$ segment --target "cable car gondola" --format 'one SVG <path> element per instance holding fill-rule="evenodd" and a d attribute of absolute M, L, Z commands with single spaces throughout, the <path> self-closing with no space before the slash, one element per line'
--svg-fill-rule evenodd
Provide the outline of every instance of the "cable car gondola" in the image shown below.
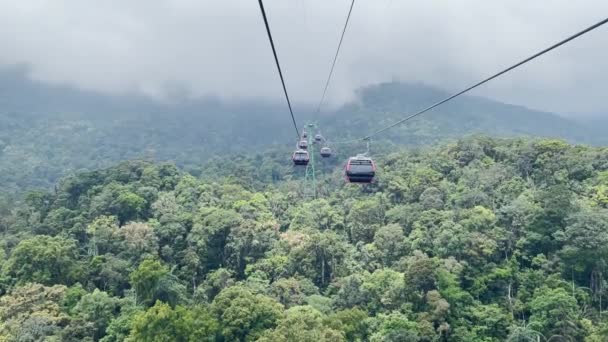
<path fill-rule="evenodd" d="M 309 143 L 305 140 L 301 140 L 298 144 L 298 148 L 303 150 L 307 150 L 308 144 Z"/>
<path fill-rule="evenodd" d="M 316 142 L 320 142 L 324 139 L 323 138 L 320 134 L 316 134 L 314 138 L 314 139 Z"/>
<path fill-rule="evenodd" d="M 331 156 L 332 152 L 330 148 L 328 147 L 323 147 L 320 149 L 320 153 L 323 158 L 327 158 Z"/>
<path fill-rule="evenodd" d="M 292 156 L 292 160 L 295 165 L 306 165 L 308 164 L 310 159 L 309 154 L 306 150 L 299 149 L 294 152 Z"/>
<path fill-rule="evenodd" d="M 306 139 L 308 137 L 308 133 L 305 131 L 303 131 L 302 134 L 302 139 Z"/>
<path fill-rule="evenodd" d="M 346 165 L 345 174 L 348 181 L 352 183 L 371 183 L 375 175 L 376 166 L 372 159 L 363 155 L 359 155 L 355 157 L 350 157 Z"/>

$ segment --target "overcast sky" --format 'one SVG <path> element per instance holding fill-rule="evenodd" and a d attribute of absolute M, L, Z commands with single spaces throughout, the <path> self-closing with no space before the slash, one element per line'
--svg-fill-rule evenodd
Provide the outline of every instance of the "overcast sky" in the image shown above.
<path fill-rule="evenodd" d="M 226 98 L 259 98 L 281 100 L 282 92 L 257 2 L 253 0 L 0 0 L 0 66 L 27 65 L 32 79 L 112 93 L 139 92 L 154 96 L 163 96 L 176 90 L 187 91 L 193 96 L 217 95 Z M 456 90 L 484 77 L 608 16 L 608 1 L 604 0 L 423 0 L 357 0 L 328 97 L 334 105 L 353 98 L 354 90 L 364 85 L 393 80 L 422 82 L 449 90 Z M 486 86 L 474 93 L 506 102 L 559 112 L 608 112 L 608 25 L 599 29 Z M 314 103 L 318 101 L 351 0 L 266 0 L 265 4 L 292 100 L 297 103 Z"/>

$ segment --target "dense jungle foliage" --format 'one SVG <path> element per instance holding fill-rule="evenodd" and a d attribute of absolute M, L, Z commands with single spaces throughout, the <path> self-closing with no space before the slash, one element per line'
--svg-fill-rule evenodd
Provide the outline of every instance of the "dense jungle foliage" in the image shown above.
<path fill-rule="evenodd" d="M 299 171 L 285 165 L 285 153 L 250 155 L 212 163 L 195 177 L 170 164 L 133 161 L 64 178 L 52 191 L 29 191 L 21 204 L 5 202 L 0 207 L 0 341 L 485 341 L 608 341 L 605 268 L 608 257 L 608 149 L 570 145 L 558 140 L 504 140 L 476 137 L 430 149 L 402 151 L 378 157 L 379 170 L 376 183 L 364 186 L 343 183 L 339 160 L 323 167 L 319 161 L 319 199 L 308 197 Z"/>

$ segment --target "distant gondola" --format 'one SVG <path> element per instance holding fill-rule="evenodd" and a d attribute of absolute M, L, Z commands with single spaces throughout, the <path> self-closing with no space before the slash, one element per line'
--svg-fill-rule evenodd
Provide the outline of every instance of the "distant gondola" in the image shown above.
<path fill-rule="evenodd" d="M 314 139 L 316 142 L 320 142 L 324 139 L 323 138 L 320 134 L 316 134 L 314 138 Z"/>
<path fill-rule="evenodd" d="M 295 165 L 307 165 L 309 162 L 309 153 L 305 150 L 299 149 L 294 152 L 292 156 L 292 160 Z"/>
<path fill-rule="evenodd" d="M 308 146 L 308 144 L 306 140 L 301 140 L 298 144 L 298 148 L 300 149 L 307 150 Z"/>
<path fill-rule="evenodd" d="M 303 131 L 302 136 L 303 140 L 304 139 L 308 137 L 308 133 L 305 131 Z"/>
<path fill-rule="evenodd" d="M 375 164 L 371 158 L 360 155 L 354 157 L 350 157 L 347 163 L 345 171 L 345 175 L 348 181 L 352 183 L 371 183 L 375 175 L 376 168 Z"/>
<path fill-rule="evenodd" d="M 323 158 L 327 158 L 331 156 L 332 152 L 330 148 L 328 147 L 323 147 L 320 149 L 320 153 Z"/>

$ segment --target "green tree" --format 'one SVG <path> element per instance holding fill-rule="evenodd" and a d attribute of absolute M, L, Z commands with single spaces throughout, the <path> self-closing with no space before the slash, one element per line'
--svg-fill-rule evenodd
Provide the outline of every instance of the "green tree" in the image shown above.
<path fill-rule="evenodd" d="M 530 309 L 531 313 L 530 320 L 530 328 L 540 332 L 545 336 L 549 336 L 558 335 L 565 339 L 579 340 L 581 331 L 580 324 L 577 317 L 577 300 L 569 294 L 562 288 L 552 289 L 545 287 L 537 290 L 530 304 Z"/>
<path fill-rule="evenodd" d="M 121 222 L 127 222 L 127 221 L 139 218 L 141 214 L 144 210 L 147 203 L 145 199 L 138 195 L 130 192 L 122 192 L 117 196 L 115 203 L 118 209 L 116 214 Z"/>
<path fill-rule="evenodd" d="M 281 305 L 272 299 L 266 296 L 253 294 L 246 288 L 239 286 L 234 286 L 223 290 L 214 300 L 211 307 L 213 312 L 220 323 L 221 333 L 224 339 L 232 341 L 250 341 L 260 337 L 264 330 L 275 327 L 277 320 L 281 317 L 283 309 Z"/>
<path fill-rule="evenodd" d="M 307 306 L 296 306 L 285 311 L 285 317 L 279 320 L 276 329 L 266 331 L 257 341 L 264 342 L 284 341 L 286 342 L 291 341 L 314 342 L 318 341 L 325 342 L 332 342 L 345 341 L 342 331 L 332 329 L 324 325 L 323 320 L 323 315 L 319 312 L 311 307 Z"/>
<path fill-rule="evenodd" d="M 129 296 L 122 299 L 120 314 L 110 322 L 105 332 L 105 336 L 99 341 L 104 342 L 118 342 L 125 341 L 131 332 L 134 319 L 143 313 L 143 309 L 135 304 L 135 299 L 133 296 Z"/>
<path fill-rule="evenodd" d="M 115 318 L 119 314 L 120 306 L 120 300 L 114 297 L 110 297 L 107 293 L 95 289 L 93 293 L 84 295 L 71 311 L 72 316 L 78 320 L 74 324 L 78 324 L 81 322 L 85 322 L 92 323 L 93 327 L 93 333 L 92 337 L 94 340 L 98 340 L 105 335 L 105 332 L 111 320 Z"/>
<path fill-rule="evenodd" d="M 159 300 L 175 305 L 185 296 L 185 288 L 170 272 L 166 267 L 156 260 L 147 259 L 143 261 L 135 271 L 130 274 L 130 282 L 137 296 L 137 301 L 143 305 L 150 306 Z"/>
<path fill-rule="evenodd" d="M 419 198 L 419 200 L 424 209 L 428 210 L 433 209 L 441 210 L 444 206 L 444 202 L 443 195 L 439 189 L 435 187 L 429 187 L 423 191 Z"/>
<path fill-rule="evenodd" d="M 346 341 L 364 341 L 368 340 L 369 328 L 369 322 L 367 313 L 359 308 L 352 308 L 338 311 L 332 314 L 326 319 L 328 326 L 337 331 L 343 331 Z"/>
<path fill-rule="evenodd" d="M 303 279 L 290 278 L 279 279 L 271 284 L 269 293 L 288 309 L 293 306 L 302 305 L 305 303 L 307 297 L 314 294 L 318 294 L 318 290 L 314 284 L 309 280 L 305 278 Z"/>
<path fill-rule="evenodd" d="M 199 341 L 214 341 L 218 326 L 217 321 L 202 307 L 197 307 L 192 310 L 181 306 L 177 306 L 173 309 L 168 304 L 158 302 L 146 311 L 138 314 L 133 318 L 131 335 L 125 340 L 134 342 L 141 341 L 149 342 L 174 341 L 178 342 Z"/>
<path fill-rule="evenodd" d="M 208 301 L 212 301 L 215 297 L 218 294 L 225 288 L 232 286 L 235 283 L 234 274 L 231 270 L 222 268 L 221 268 L 209 273 L 208 273 L 206 278 L 199 288 L 204 294 L 204 298 Z"/>
<path fill-rule="evenodd" d="M 78 255 L 76 241 L 59 237 L 53 237 L 42 235 L 20 241 L 18 245 L 13 249 L 9 258 L 4 265 L 4 272 L 8 275 L 16 279 L 17 283 L 22 284 L 29 282 L 36 282 L 49 285 L 56 284 L 72 284 L 80 275 L 81 269 L 77 261 Z"/>
<path fill-rule="evenodd" d="M 588 285 L 595 294 L 602 289 L 603 273 L 608 261 L 608 211 L 601 209 L 596 209 L 582 208 L 581 211 L 574 214 L 568 217 L 566 229 L 562 232 L 555 233 L 556 239 L 564 245 L 559 254 L 566 263 L 566 271 L 574 270 L 583 274 L 588 281 Z"/>
<path fill-rule="evenodd" d="M 374 197 L 374 198 L 358 201 L 354 203 L 346 217 L 347 227 L 351 241 L 353 242 L 362 241 L 368 243 L 372 242 L 375 233 L 378 228 L 384 224 L 384 220 L 385 210 L 383 200 L 379 197 Z"/>
<path fill-rule="evenodd" d="M 110 292 L 115 295 L 122 295 L 125 290 L 129 288 L 129 273 L 133 271 L 134 265 L 130 262 L 110 254 L 100 255 L 102 256 L 93 257 L 90 261 L 87 267 L 88 273 L 87 279 L 96 287 L 104 291 Z"/>
<path fill-rule="evenodd" d="M 491 341 L 503 341 L 507 338 L 509 326 L 512 324 L 512 316 L 505 310 L 495 304 L 488 305 L 477 305 L 471 308 L 471 314 L 474 324 L 472 329 L 476 335 L 483 339 Z"/>
<path fill-rule="evenodd" d="M 313 201 L 304 203 L 301 208 L 294 211 L 292 220 L 290 224 L 290 229 L 298 230 L 299 229 L 311 228 L 319 230 L 326 230 L 330 229 L 338 231 L 342 230 L 344 227 L 344 216 L 335 206 L 331 206 L 326 199 L 318 199 Z"/>
<path fill-rule="evenodd" d="M 388 269 L 380 269 L 367 276 L 362 285 L 362 289 L 365 294 L 365 304 L 368 311 L 372 314 L 394 310 L 400 308 L 406 301 L 404 274 Z"/>
<path fill-rule="evenodd" d="M 89 243 L 89 255 L 95 256 L 111 252 L 115 252 L 118 239 L 119 228 L 117 219 L 114 217 L 104 216 L 100 216 L 88 225 L 86 230 Z"/>
<path fill-rule="evenodd" d="M 405 262 L 405 282 L 410 290 L 426 292 L 436 288 L 437 278 L 437 270 L 439 263 L 437 259 L 428 257 L 427 255 L 418 251 L 414 251 L 413 255 L 404 260 Z"/>
<path fill-rule="evenodd" d="M 196 248 L 197 254 L 201 255 L 202 262 L 206 269 L 213 269 L 225 265 L 226 261 L 226 254 L 225 247 L 231 230 L 237 227 L 241 224 L 242 218 L 239 214 L 232 210 L 221 209 L 217 208 L 202 208 L 194 220 L 194 224 L 188 238 L 188 242 Z"/>
<path fill-rule="evenodd" d="M 344 237 L 339 235 L 333 231 L 324 231 L 319 233 L 315 232 L 309 235 L 302 235 L 303 241 L 292 248 L 289 254 L 290 267 L 293 273 L 300 273 L 313 280 L 317 286 L 324 287 L 333 279 L 338 276 L 344 275 L 346 270 L 343 267 L 350 258 L 351 254 L 351 250 Z"/>
<path fill-rule="evenodd" d="M 378 229 L 374 236 L 374 241 L 373 243 L 377 250 L 382 264 L 387 266 L 391 265 L 407 252 L 408 244 L 403 232 L 403 230 L 398 224 L 389 224 Z"/>
<path fill-rule="evenodd" d="M 226 264 L 236 270 L 239 276 L 243 276 L 247 265 L 256 261 L 264 257 L 266 253 L 278 239 L 277 222 L 270 218 L 259 218 L 259 221 L 247 220 L 232 229 L 228 237 L 225 248 L 226 260 Z"/>
<path fill-rule="evenodd" d="M 146 199 L 135 193 L 127 187 L 117 182 L 112 182 L 109 184 L 105 185 L 99 193 L 91 199 L 91 213 L 95 216 L 105 215 L 117 217 L 121 225 L 129 221 L 140 219 L 149 205 Z"/>
<path fill-rule="evenodd" d="M 421 341 L 420 340 L 417 329 L 417 324 L 408 320 L 406 316 L 397 312 L 393 312 L 388 314 L 381 314 L 374 318 L 371 323 L 373 332 L 370 338 L 370 341 L 375 342 L 390 342 L 394 341 L 413 342 Z"/>

